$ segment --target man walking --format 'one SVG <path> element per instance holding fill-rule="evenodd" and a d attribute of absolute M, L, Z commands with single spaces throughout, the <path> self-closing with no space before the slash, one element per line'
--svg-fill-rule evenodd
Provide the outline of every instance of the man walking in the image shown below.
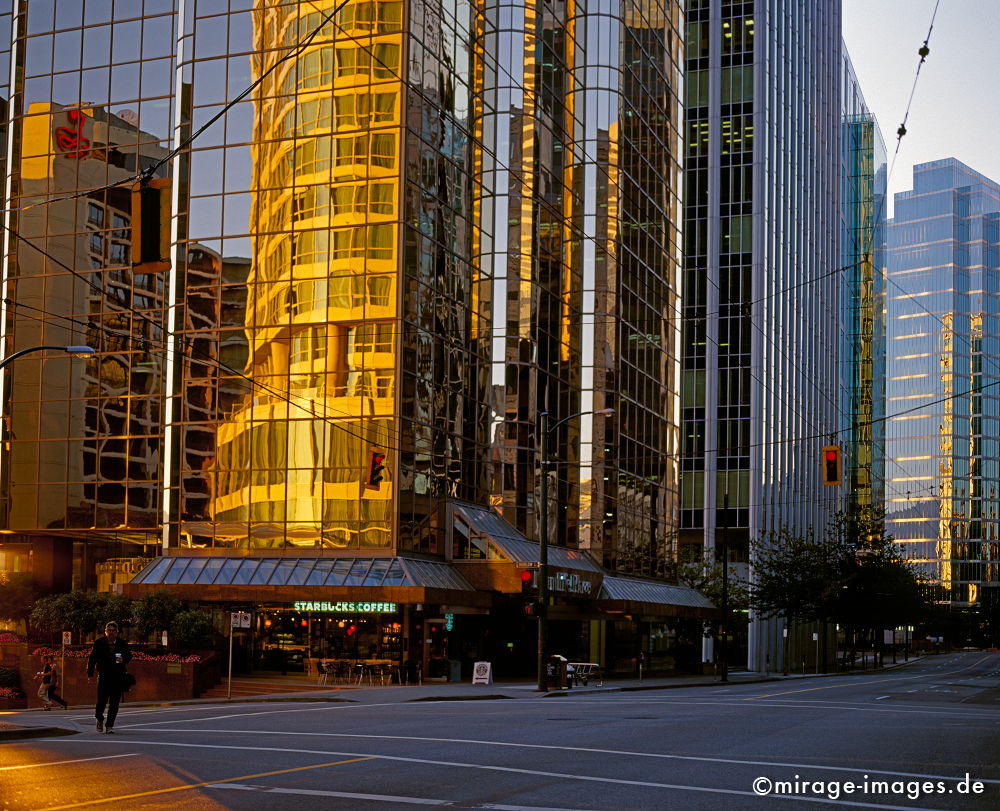
<path fill-rule="evenodd" d="M 97 732 L 112 733 L 124 687 L 125 666 L 129 663 L 132 657 L 128 644 L 122 639 L 118 638 L 118 625 L 114 622 L 108 622 L 105 627 L 105 636 L 95 640 L 88 662 L 87 672 L 88 680 L 92 678 L 96 667 L 98 674 L 97 704 L 95 710 Z M 107 720 L 105 725 L 104 712 L 107 705 Z"/>

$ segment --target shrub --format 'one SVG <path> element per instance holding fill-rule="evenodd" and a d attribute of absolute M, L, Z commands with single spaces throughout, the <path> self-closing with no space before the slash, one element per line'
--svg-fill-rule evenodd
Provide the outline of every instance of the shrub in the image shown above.
<path fill-rule="evenodd" d="M 147 594 L 137 600 L 134 606 L 134 611 L 137 632 L 140 638 L 145 639 L 157 631 L 170 629 L 175 616 L 182 610 L 182 603 L 165 590 L 161 589 Z"/>
<path fill-rule="evenodd" d="M 20 681 L 20 676 L 19 671 L 11 668 L 4 667 L 0 667 L 0 687 L 11 688 L 15 688 L 19 687 Z"/>
<path fill-rule="evenodd" d="M 202 612 L 198 610 L 185 610 L 176 614 L 171 625 L 169 633 L 172 644 L 182 649 L 203 648 L 211 646 L 213 629 L 209 618 Z"/>

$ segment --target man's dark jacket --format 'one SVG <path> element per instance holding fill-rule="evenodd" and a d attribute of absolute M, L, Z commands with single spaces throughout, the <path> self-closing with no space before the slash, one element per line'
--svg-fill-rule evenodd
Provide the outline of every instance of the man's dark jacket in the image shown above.
<path fill-rule="evenodd" d="M 105 635 L 95 641 L 88 661 L 87 672 L 88 678 L 92 678 L 96 666 L 100 679 L 117 690 L 121 690 L 125 667 L 131 660 L 132 656 L 127 642 L 119 636 L 112 647 Z M 122 653 L 122 661 L 119 665 L 115 661 L 115 653 Z"/>

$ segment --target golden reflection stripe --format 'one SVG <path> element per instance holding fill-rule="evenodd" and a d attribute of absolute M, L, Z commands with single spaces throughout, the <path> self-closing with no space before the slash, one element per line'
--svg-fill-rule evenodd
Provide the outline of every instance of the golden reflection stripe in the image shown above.
<path fill-rule="evenodd" d="M 921 678 L 935 678 L 939 676 L 948 676 L 963 672 L 976 666 L 989 659 L 988 655 L 964 668 L 939 674 L 922 674 L 915 676 L 881 678 L 863 682 L 854 682 L 810 688 L 805 688 L 780 692 L 758 696 L 749 697 L 743 700 L 749 701 L 797 693 L 823 690 L 880 683 L 897 680 L 907 680 Z"/>
<path fill-rule="evenodd" d="M 341 765 L 376 759 L 375 757 L 361 757 L 339 761 L 284 769 L 206 781 L 150 791 L 73 803 L 68 805 L 55 806 L 46 808 L 40 811 L 60 811 L 67 809 L 133 799 L 180 791 L 190 790 L 196 788 L 241 780 L 245 780 Z"/>

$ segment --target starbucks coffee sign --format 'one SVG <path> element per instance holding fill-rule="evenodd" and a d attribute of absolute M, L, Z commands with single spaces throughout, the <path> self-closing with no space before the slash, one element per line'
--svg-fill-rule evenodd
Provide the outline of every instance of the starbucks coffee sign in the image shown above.
<path fill-rule="evenodd" d="M 317 601 L 298 601 L 293 604 L 294 610 L 306 612 L 343 613 L 395 613 L 397 609 L 397 604 L 393 602 L 339 602 Z"/>

